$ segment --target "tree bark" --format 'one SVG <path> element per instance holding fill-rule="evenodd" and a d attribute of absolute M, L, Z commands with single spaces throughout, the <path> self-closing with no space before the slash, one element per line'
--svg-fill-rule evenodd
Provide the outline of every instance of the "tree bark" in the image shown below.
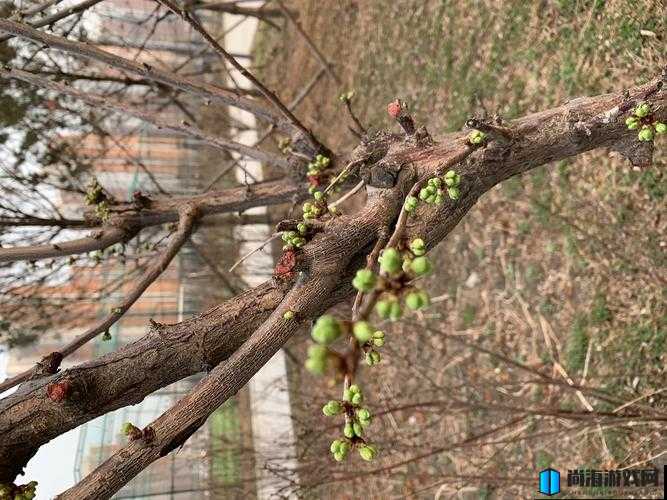
<path fill-rule="evenodd" d="M 17 393 L 0 401 L 0 481 L 12 481 L 41 445 L 62 433 L 108 411 L 137 402 L 155 390 L 191 374 L 209 369 L 227 358 L 183 400 L 154 423 L 156 434 L 152 443 L 131 443 L 76 487 L 68 491 L 64 498 L 107 498 L 146 465 L 185 441 L 217 406 L 236 392 L 298 328 L 283 321 L 281 312 L 287 308 L 295 312 L 298 325 L 306 325 L 326 309 L 349 295 L 352 289 L 348 281 L 377 240 L 379 232 L 392 226 L 399 216 L 405 195 L 419 182 L 450 168 L 454 159 L 467 158 L 454 166 L 461 177 L 461 198 L 436 207 L 423 204 L 406 221 L 404 238 L 422 237 L 431 249 L 455 227 L 480 196 L 503 180 L 549 162 L 563 159 L 600 147 L 614 147 L 635 163 L 647 163 L 653 144 L 637 142 L 636 131 L 629 131 L 623 122 L 628 110 L 642 99 L 649 102 L 662 122 L 667 116 L 667 97 L 660 78 L 628 92 L 576 99 L 560 107 L 524 117 L 505 125 L 505 134 L 488 129 L 492 142 L 475 150 L 468 145 L 465 133 L 451 134 L 435 145 L 423 132 L 407 138 L 382 132 L 357 148 L 351 157 L 365 160 L 361 173 L 370 175 L 378 169 L 398 173 L 394 186 L 377 189 L 361 213 L 331 219 L 300 252 L 291 279 L 278 278 L 252 289 L 195 318 L 171 326 L 153 324 L 144 338 L 118 351 L 50 377 L 24 384 Z M 72 400 L 54 401 L 47 396 L 46 386 L 67 380 L 74 388 Z"/>

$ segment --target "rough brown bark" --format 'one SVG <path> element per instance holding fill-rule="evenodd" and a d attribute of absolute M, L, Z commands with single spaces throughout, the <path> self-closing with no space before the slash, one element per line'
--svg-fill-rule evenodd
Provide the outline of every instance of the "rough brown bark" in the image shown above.
<path fill-rule="evenodd" d="M 424 182 L 468 149 L 464 133 L 452 134 L 436 145 L 420 131 L 408 138 L 382 133 L 353 152 L 353 159 L 366 158 L 361 173 L 372 181 L 380 171 L 396 176 L 394 184 L 386 188 L 387 176 L 380 175 L 385 187 L 377 190 L 360 214 L 333 218 L 300 253 L 293 281 L 275 280 L 246 292 L 193 319 L 171 326 L 153 325 L 145 338 L 116 352 L 48 378 L 26 384 L 16 394 L 0 402 L 0 481 L 11 481 L 40 446 L 57 435 L 111 409 L 138 402 L 149 393 L 187 375 L 210 368 L 226 358 L 230 360 L 214 369 L 186 398 L 154 423 L 156 434 L 153 443 L 131 443 L 66 495 L 65 498 L 107 498 L 141 469 L 185 440 L 221 402 L 237 391 L 298 328 L 283 321 L 281 313 L 286 307 L 295 311 L 298 324 L 306 324 L 350 292 L 349 277 L 374 245 L 380 231 L 392 226 L 398 218 L 403 199 L 415 182 Z M 560 107 L 531 115 L 505 125 L 511 132 L 511 138 L 501 137 L 476 150 L 455 167 L 462 177 L 460 200 L 437 207 L 421 204 L 414 215 L 406 220 L 404 238 L 422 237 L 431 249 L 451 231 L 482 194 L 501 181 L 544 164 L 601 147 L 615 147 L 624 143 L 623 154 L 634 162 L 644 161 L 652 146 L 631 139 L 637 135 L 624 126 L 625 113 L 639 100 L 649 100 L 663 122 L 667 116 L 667 93 L 661 89 L 663 78 L 631 90 L 628 97 L 623 93 L 576 99 Z M 47 384 L 67 380 L 80 389 L 73 401 L 53 402 L 46 396 Z"/>

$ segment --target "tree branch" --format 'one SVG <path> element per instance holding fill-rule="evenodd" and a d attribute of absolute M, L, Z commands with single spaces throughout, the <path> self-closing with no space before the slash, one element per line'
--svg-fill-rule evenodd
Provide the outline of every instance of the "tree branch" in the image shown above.
<path fill-rule="evenodd" d="M 379 158 L 361 166 L 362 170 L 399 165 L 395 186 L 373 189 L 364 209 L 357 214 L 334 217 L 299 252 L 292 278 L 279 277 L 195 318 L 170 326 L 154 324 L 145 338 L 101 358 L 21 386 L 18 392 L 0 402 L 0 481 L 11 481 L 42 443 L 98 415 L 139 400 L 160 387 L 229 359 L 217 368 L 186 399 L 157 422 L 154 443 L 134 444 L 120 452 L 128 465 L 115 470 L 101 469 L 109 486 L 95 485 L 101 499 L 119 487 L 120 481 L 134 476 L 142 466 L 181 444 L 201 424 L 212 410 L 244 383 L 297 328 L 353 292 L 349 281 L 376 243 L 380 231 L 395 224 L 407 193 L 417 180 L 438 173 L 440 168 L 461 155 L 465 133 L 450 134 L 441 144 L 415 142 L 414 138 L 380 132 L 371 143 L 361 144 L 352 157 L 369 157 L 369 147 Z M 453 168 L 461 175 L 460 198 L 437 207 L 421 203 L 405 223 L 404 238 L 421 237 L 431 249 L 453 229 L 481 195 L 500 182 L 541 165 L 601 147 L 610 147 L 637 135 L 628 130 L 618 112 L 613 119 L 604 119 L 613 111 L 640 99 L 649 101 L 661 122 L 667 117 L 667 95 L 659 79 L 624 93 L 577 99 L 562 106 L 521 118 L 506 125 L 514 132 L 512 141 L 493 141 L 478 148 Z M 77 401 L 58 403 L 46 397 L 46 386 L 65 380 L 80 387 Z M 281 312 L 288 308 L 296 314 L 293 320 L 283 320 Z"/>
<path fill-rule="evenodd" d="M 183 245 L 188 239 L 193 229 L 197 214 L 196 205 L 184 205 L 180 211 L 179 229 L 173 234 L 161 256 L 147 270 L 139 281 L 120 304 L 113 308 L 104 318 L 59 350 L 50 354 L 40 361 L 35 367 L 7 380 L 0 384 L 0 393 L 35 376 L 55 373 L 63 359 L 75 352 L 81 347 L 101 333 L 106 331 L 123 316 L 138 299 L 142 296 L 145 291 L 164 271 Z"/>
<path fill-rule="evenodd" d="M 267 164 L 286 168 L 290 165 L 284 157 L 267 152 L 233 141 L 221 138 L 216 135 L 212 135 L 185 121 L 178 125 L 173 124 L 161 118 L 155 113 L 140 110 L 135 106 L 127 106 L 104 97 L 81 91 L 71 86 L 40 77 L 32 73 L 17 69 L 4 67 L 0 69 L 0 76 L 4 78 L 13 78 L 43 88 L 74 97 L 94 107 L 105 109 L 136 117 L 161 129 L 170 130 L 178 134 L 197 138 L 217 148 L 227 151 L 233 151 Z"/>

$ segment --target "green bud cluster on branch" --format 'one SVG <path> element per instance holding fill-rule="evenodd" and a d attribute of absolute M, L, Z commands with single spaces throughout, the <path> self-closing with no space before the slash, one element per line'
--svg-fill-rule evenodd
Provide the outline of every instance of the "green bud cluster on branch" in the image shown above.
<path fill-rule="evenodd" d="M 93 179 L 87 189 L 85 196 L 85 203 L 88 205 L 94 206 L 95 215 L 103 222 L 105 222 L 109 219 L 110 215 L 108 200 L 101 185 L 98 183 L 97 179 Z"/>
<path fill-rule="evenodd" d="M 31 481 L 28 483 L 23 485 L 5 484 L 0 484 L 0 500 L 31 500 L 35 498 L 36 494 L 36 488 L 38 483 L 35 481 Z"/>
<path fill-rule="evenodd" d="M 307 166 L 307 178 L 310 185 L 309 190 L 311 194 L 314 194 L 322 183 L 321 174 L 330 164 L 330 160 L 328 157 L 318 154 L 313 161 L 310 162 Z"/>
<path fill-rule="evenodd" d="M 653 141 L 655 134 L 663 134 L 667 133 L 667 125 L 654 119 L 654 114 L 649 103 L 642 102 L 638 104 L 633 110 L 632 115 L 627 118 L 625 122 L 628 130 L 638 130 L 638 140 L 642 142 L 649 142 Z"/>
<path fill-rule="evenodd" d="M 351 91 L 343 92 L 338 96 L 338 100 L 343 103 L 351 101 L 354 97 L 355 96 L 355 92 L 356 91 L 352 90 Z"/>
<path fill-rule="evenodd" d="M 444 201 L 444 194 L 446 190 L 449 197 L 453 200 L 459 199 L 460 195 L 459 184 L 460 186 L 460 175 L 453 170 L 449 170 L 443 177 L 434 177 L 428 180 L 426 186 L 419 191 L 419 199 L 429 204 L 441 205 Z M 408 198 L 405 205 L 406 211 L 412 211 L 416 206 L 416 201 L 410 200 L 410 206 L 408 206 Z"/>
<path fill-rule="evenodd" d="M 468 137 L 468 141 L 470 144 L 475 146 L 483 144 L 486 139 L 486 134 L 478 130 L 474 129 L 469 133 Z"/>

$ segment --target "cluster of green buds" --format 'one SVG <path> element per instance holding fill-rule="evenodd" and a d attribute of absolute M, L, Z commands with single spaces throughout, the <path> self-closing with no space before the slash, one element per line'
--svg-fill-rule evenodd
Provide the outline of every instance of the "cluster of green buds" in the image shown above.
<path fill-rule="evenodd" d="M 316 219 L 320 215 L 323 213 L 322 209 L 315 204 L 309 202 L 303 203 L 303 218 L 306 220 Z"/>
<path fill-rule="evenodd" d="M 626 125 L 629 130 L 638 130 L 638 140 L 644 142 L 649 142 L 653 140 L 655 134 L 663 134 L 667 133 L 667 124 L 653 120 L 653 115 L 650 104 L 645 102 L 639 104 L 635 107 L 631 116 L 626 119 Z"/>
<path fill-rule="evenodd" d="M 481 144 L 485 141 L 486 137 L 486 134 L 476 129 L 473 129 L 468 135 L 468 142 L 471 144 L 476 146 Z"/>
<path fill-rule="evenodd" d="M 404 210 L 409 213 L 414 211 L 417 207 L 419 199 L 411 195 L 406 197 L 404 204 Z"/>
<path fill-rule="evenodd" d="M 444 201 L 444 193 L 446 188 L 448 196 L 453 200 L 457 200 L 460 196 L 460 191 L 459 187 L 460 183 L 460 175 L 453 170 L 451 170 L 446 173 L 444 177 L 434 177 L 428 180 L 426 186 L 419 191 L 419 199 L 429 204 L 441 205 Z"/>
<path fill-rule="evenodd" d="M 108 203 L 102 187 L 96 179 L 93 179 L 87 189 L 85 196 L 85 203 L 88 205 L 95 205 L 95 214 L 102 222 L 106 222 L 109 218 L 110 214 Z"/>
<path fill-rule="evenodd" d="M 104 199 L 103 189 L 96 179 L 93 179 L 89 185 L 86 192 L 85 197 L 85 201 L 87 205 L 94 205 L 98 203 Z"/>
<path fill-rule="evenodd" d="M 307 166 L 308 169 L 307 174 L 309 176 L 319 176 L 323 170 L 327 168 L 330 163 L 330 159 L 322 154 L 317 154 L 314 160 L 310 162 Z"/>
<path fill-rule="evenodd" d="M 290 151 L 291 145 L 291 139 L 289 138 L 281 138 L 279 141 L 278 146 L 279 150 L 284 154 L 288 153 Z"/>
<path fill-rule="evenodd" d="M 354 98 L 355 94 L 355 90 L 345 92 L 341 93 L 338 97 L 339 101 L 344 103 L 350 101 Z"/>
<path fill-rule="evenodd" d="M 37 481 L 30 481 L 29 483 L 18 486 L 11 484 L 0 484 L 0 500 L 31 500 L 35 498 L 36 494 Z"/>
<path fill-rule="evenodd" d="M 360 407 L 361 402 L 354 404 L 350 398 L 343 401 L 330 401 L 323 407 L 323 413 L 328 416 L 335 416 L 345 413 L 345 423 L 343 431 L 344 437 L 336 439 L 330 444 L 330 450 L 335 460 L 339 462 L 344 460 L 347 456 L 352 448 L 356 447 L 361 458 L 367 461 L 373 460 L 377 454 L 377 448 L 373 445 L 368 443 L 363 439 L 364 429 L 370 425 L 372 420 L 372 416 L 370 410 Z M 358 396 L 362 395 L 357 385 L 352 385 L 346 392 Z"/>
<path fill-rule="evenodd" d="M 305 363 L 305 368 L 315 375 L 322 375 L 325 373 L 328 366 L 328 350 L 326 346 L 316 344 L 310 346 L 308 349 L 308 356 Z"/>
<path fill-rule="evenodd" d="M 296 231 L 284 231 L 281 236 L 284 243 L 283 250 L 291 250 L 295 248 L 301 248 L 305 245 L 307 241 L 300 232 Z"/>

